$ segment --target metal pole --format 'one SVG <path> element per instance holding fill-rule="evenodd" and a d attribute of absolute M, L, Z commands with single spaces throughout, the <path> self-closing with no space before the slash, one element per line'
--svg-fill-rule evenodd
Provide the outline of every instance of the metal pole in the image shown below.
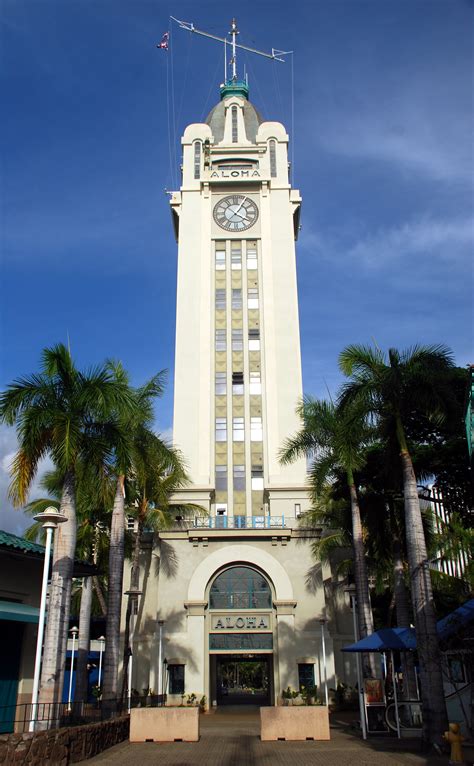
<path fill-rule="evenodd" d="M 228 40 L 224 39 L 224 85 L 227 81 L 227 54 L 226 49 L 227 41 Z"/>
<path fill-rule="evenodd" d="M 395 711 L 397 730 L 397 735 L 400 740 L 401 736 L 400 731 L 400 726 L 398 705 L 397 684 L 395 674 L 394 655 L 392 649 L 391 653 L 392 673 L 392 679 L 394 695 Z"/>
<path fill-rule="evenodd" d="M 325 699 L 326 706 L 328 706 L 329 702 L 328 694 L 327 673 L 326 659 L 325 642 L 325 621 L 324 619 L 320 621 L 321 625 L 322 650 L 323 656 L 324 679 Z"/>
<path fill-rule="evenodd" d="M 100 644 L 99 657 L 98 683 L 99 688 L 101 684 L 102 670 L 102 658 L 104 647 L 105 639 L 102 635 L 99 639 Z"/>
<path fill-rule="evenodd" d="M 46 610 L 46 603 L 48 582 L 49 568 L 53 531 L 56 525 L 52 523 L 45 525 L 46 531 L 46 542 L 44 562 L 39 618 L 34 673 L 32 699 L 32 707 L 31 716 L 29 724 L 29 731 L 34 732 L 37 713 L 42 652 L 43 638 L 44 634 Z"/>
<path fill-rule="evenodd" d="M 358 684 L 359 707 L 363 739 L 367 740 L 367 730 L 365 714 L 365 708 L 363 692 L 363 686 L 361 666 L 360 654 L 356 652 L 356 660 Z M 353 614 L 354 638 L 356 643 L 358 640 L 357 620 L 356 607 L 356 598 L 351 593 L 351 599 Z"/>
<path fill-rule="evenodd" d="M 128 712 L 130 715 L 131 708 L 132 686 L 132 679 L 133 657 L 134 628 L 134 619 L 133 608 L 130 617 L 130 629 L 129 648 L 128 675 Z"/>
<path fill-rule="evenodd" d="M 164 620 L 158 620 L 159 630 L 159 641 L 158 664 L 158 694 L 162 697 L 163 693 L 163 630 Z M 161 702 L 162 704 L 162 698 Z"/>
<path fill-rule="evenodd" d="M 237 78 L 236 55 L 236 38 L 237 30 L 235 17 L 232 20 L 231 32 L 232 36 L 232 78 L 235 82 Z"/>
<path fill-rule="evenodd" d="M 77 627 L 73 627 L 70 632 L 72 633 L 72 651 L 71 655 L 70 676 L 69 681 L 68 704 L 68 712 L 71 712 L 72 688 L 74 668 L 75 641 L 78 631 Z"/>

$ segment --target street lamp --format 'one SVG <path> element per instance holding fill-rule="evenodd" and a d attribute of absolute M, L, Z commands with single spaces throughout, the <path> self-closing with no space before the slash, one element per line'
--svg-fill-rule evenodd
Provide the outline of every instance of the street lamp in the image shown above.
<path fill-rule="evenodd" d="M 363 739 L 367 740 L 367 732 L 365 712 L 364 697 L 361 662 L 360 653 L 356 653 L 356 662 L 358 686 L 359 707 Z M 350 598 L 350 602 L 353 614 L 353 620 L 354 639 L 355 643 L 359 640 L 357 622 L 357 607 L 356 590 L 355 585 L 351 585 L 344 589 L 344 592 L 348 594 Z"/>
<path fill-rule="evenodd" d="M 69 680 L 68 703 L 68 712 L 71 712 L 72 689 L 74 666 L 75 644 L 79 630 L 76 626 L 75 626 L 68 631 L 72 634 L 72 649 L 71 656 L 70 675 Z"/>
<path fill-rule="evenodd" d="M 34 732 L 37 715 L 40 673 L 41 667 L 43 639 L 44 635 L 49 568 L 53 535 L 58 524 L 67 521 L 67 517 L 59 512 L 56 508 L 49 506 L 41 513 L 34 516 L 35 521 L 41 522 L 43 527 L 46 531 L 46 538 L 40 607 L 35 662 L 33 683 L 31 716 L 29 724 L 29 731 Z"/>
<path fill-rule="evenodd" d="M 98 686 L 100 689 L 101 684 L 102 668 L 102 658 L 104 649 L 105 641 L 106 640 L 104 636 L 100 636 L 98 640 L 100 645 L 99 650 L 99 661 L 98 682 Z"/>
<path fill-rule="evenodd" d="M 130 615 L 129 641 L 128 656 L 129 656 L 128 663 L 128 711 L 130 714 L 131 708 L 132 684 L 132 673 L 133 653 L 132 649 L 134 640 L 134 609 L 132 609 Z M 130 589 L 124 593 L 133 600 L 133 607 L 142 593 L 140 589 Z"/>
<path fill-rule="evenodd" d="M 320 621 L 321 629 L 322 651 L 323 657 L 324 679 L 325 699 L 325 703 L 327 707 L 329 703 L 328 693 L 327 674 L 326 658 L 325 639 L 325 625 L 327 620 L 323 618 Z"/>
<path fill-rule="evenodd" d="M 163 627 L 165 624 L 165 620 L 158 620 L 159 632 L 159 644 L 158 667 L 158 692 L 161 697 L 161 704 L 163 704 L 163 665 L 162 661 L 163 653 Z"/>

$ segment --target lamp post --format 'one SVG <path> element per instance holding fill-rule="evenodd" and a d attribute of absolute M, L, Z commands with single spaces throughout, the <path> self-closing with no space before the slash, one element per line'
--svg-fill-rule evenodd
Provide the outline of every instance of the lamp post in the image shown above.
<path fill-rule="evenodd" d="M 363 685 L 362 672 L 360 654 L 356 653 L 357 680 L 358 688 L 359 707 L 363 739 L 367 740 L 367 731 L 365 711 Z M 354 642 L 357 642 L 359 638 L 358 634 L 357 619 L 357 602 L 355 584 L 344 589 L 344 592 L 349 594 L 353 617 Z"/>
<path fill-rule="evenodd" d="M 68 703 L 68 712 L 71 712 L 72 688 L 74 669 L 75 644 L 79 630 L 76 626 L 75 626 L 68 631 L 72 634 L 72 649 L 71 656 L 70 675 L 69 680 Z"/>
<path fill-rule="evenodd" d="M 101 685 L 102 669 L 102 660 L 105 642 L 105 638 L 106 637 L 102 636 L 98 639 L 100 645 L 99 650 L 99 659 L 98 682 L 98 687 L 102 686 Z"/>
<path fill-rule="evenodd" d="M 46 531 L 46 539 L 40 607 L 36 650 L 33 683 L 32 699 L 31 703 L 32 707 L 29 725 L 29 731 L 34 732 L 37 715 L 41 663 L 46 611 L 46 603 L 50 560 L 52 543 L 54 532 L 58 524 L 66 521 L 67 517 L 59 512 L 56 508 L 49 506 L 43 512 L 34 516 L 35 521 L 42 522 L 42 526 Z"/>
<path fill-rule="evenodd" d="M 327 673 L 326 657 L 325 638 L 325 629 L 326 619 L 320 619 L 321 631 L 322 651 L 323 657 L 324 679 L 325 701 L 326 706 L 328 706 L 329 702 L 328 694 Z"/>
<path fill-rule="evenodd" d="M 162 660 L 163 656 L 163 627 L 166 621 L 162 620 L 158 620 L 159 632 L 159 643 L 158 666 L 158 692 L 161 697 L 161 704 L 163 704 L 163 664 Z"/>
<path fill-rule="evenodd" d="M 135 607 L 138 601 L 139 596 L 143 593 L 138 589 L 130 589 L 125 591 L 125 595 L 132 599 L 132 607 L 130 615 L 129 641 L 128 656 L 129 656 L 128 663 L 128 714 L 131 710 L 132 684 L 133 656 L 134 629 L 135 627 L 134 621 L 135 613 Z"/>

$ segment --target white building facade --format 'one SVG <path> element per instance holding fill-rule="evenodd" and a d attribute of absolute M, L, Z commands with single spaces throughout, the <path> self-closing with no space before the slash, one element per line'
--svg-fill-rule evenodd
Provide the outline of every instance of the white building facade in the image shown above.
<path fill-rule="evenodd" d="M 328 568 L 315 567 L 310 545 L 319 531 L 300 529 L 298 518 L 309 506 L 304 458 L 284 467 L 278 460 L 282 443 L 301 426 L 294 411 L 302 393 L 295 244 L 298 232 L 301 196 L 289 183 L 288 136 L 280 122 L 264 122 L 248 99 L 248 89 L 245 83 L 233 79 L 221 87 L 221 100 L 203 123 L 189 125 L 183 135 L 182 187 L 170 197 L 178 250 L 177 309 L 173 440 L 185 457 L 192 483 L 176 497 L 176 502 L 197 504 L 206 512 L 187 524 L 178 518 L 175 529 L 163 533 L 143 551 L 141 595 L 133 647 L 133 687 L 179 697 L 182 693 L 206 697 L 207 705 L 250 700 L 239 686 L 238 669 L 257 668 L 253 693 L 263 704 L 278 704 L 283 689 L 315 684 L 323 697 L 323 688 L 349 679 L 352 659 L 340 654 L 340 646 L 353 640 L 350 614 Z M 161 619 L 163 641 L 160 653 L 158 623 Z"/>

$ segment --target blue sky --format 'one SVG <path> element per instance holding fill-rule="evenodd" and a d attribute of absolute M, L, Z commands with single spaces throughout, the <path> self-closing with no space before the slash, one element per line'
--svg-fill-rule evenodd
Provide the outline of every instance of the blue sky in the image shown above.
<path fill-rule="evenodd" d="M 86 366 L 110 357 L 121 359 L 137 384 L 164 367 L 169 370 L 169 389 L 157 408 L 157 428 L 169 434 L 172 422 L 176 253 L 165 189 L 174 189 L 180 157 L 179 138 L 187 123 L 203 120 L 218 98 L 218 86 L 224 75 L 222 46 L 172 27 L 172 52 L 166 54 L 154 46 L 170 27 L 169 14 L 223 36 L 233 13 L 237 14 L 241 42 L 258 47 L 294 50 L 294 124 L 291 118 L 292 66 L 243 55 L 250 77 L 250 97 L 265 118 L 283 121 L 293 138 L 295 184 L 303 194 L 302 228 L 298 249 L 302 354 L 305 392 L 320 396 L 338 386 L 337 354 L 347 343 L 376 341 L 380 347 L 442 342 L 452 347 L 460 366 L 472 361 L 473 144 L 473 2 L 469 0 L 385 0 L 240 1 L 233 9 L 228 3 L 147 0 L 4 0 L 1 13 L 2 187 L 0 317 L 0 389 L 18 376 L 36 371 L 42 347 L 68 338 L 78 365 Z M 13 431 L 0 427 L 0 527 L 21 533 L 25 519 L 5 501 L 9 460 L 16 444 Z"/>

